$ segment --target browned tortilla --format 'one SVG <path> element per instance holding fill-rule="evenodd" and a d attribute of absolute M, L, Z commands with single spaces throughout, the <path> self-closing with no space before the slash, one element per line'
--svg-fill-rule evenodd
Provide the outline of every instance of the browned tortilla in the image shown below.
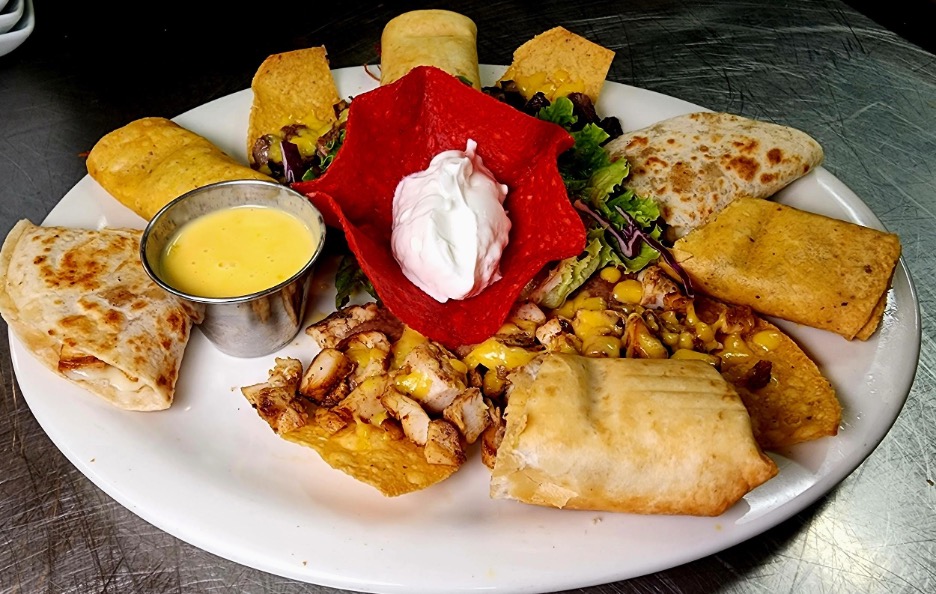
<path fill-rule="evenodd" d="M 787 127 L 724 113 L 699 112 L 668 119 L 646 128 L 625 134 L 609 143 L 606 147 L 612 155 L 626 157 L 632 170 L 624 185 L 643 196 L 653 197 L 660 204 L 663 218 L 671 227 L 669 233 L 674 240 L 703 224 L 734 200 L 742 197 L 767 198 L 819 165 L 824 157 L 819 144 L 804 132 Z"/>
<path fill-rule="evenodd" d="M 897 235 L 811 213 L 769 201 L 744 198 L 731 204 L 709 223 L 676 242 L 672 252 L 700 290 L 726 302 L 749 306 L 760 313 L 835 332 L 850 340 L 869 338 L 878 326 L 901 248 Z"/>
<path fill-rule="evenodd" d="M 512 383 L 505 412 L 506 432 L 498 449 L 491 482 L 491 496 L 551 507 L 651 514 L 719 515 L 778 471 L 774 462 L 762 452 L 753 438 L 749 414 L 734 390 L 711 365 L 700 361 L 665 359 L 594 358 L 553 353 L 544 355 L 510 376 Z"/>
<path fill-rule="evenodd" d="M 143 270 L 139 256 L 140 231 L 127 229 L 92 230 L 36 226 L 23 219 L 16 225 L 5 240 L 0 255 L 0 313 L 29 351 L 50 369 L 121 408 L 132 410 L 160 410 L 170 407 L 183 354 L 190 336 L 191 323 L 201 320 L 201 312 L 157 286 Z"/>
<path fill-rule="evenodd" d="M 431 9 L 406 12 L 388 21 L 382 33 L 381 39 L 380 84 L 385 85 L 398 80 L 417 66 L 434 66 L 468 82 L 474 87 L 481 89 L 477 50 L 477 27 L 471 19 L 461 14 L 446 10 Z"/>

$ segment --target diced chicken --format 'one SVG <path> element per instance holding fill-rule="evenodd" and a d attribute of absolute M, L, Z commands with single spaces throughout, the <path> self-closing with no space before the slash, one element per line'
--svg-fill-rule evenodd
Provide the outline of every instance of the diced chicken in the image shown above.
<path fill-rule="evenodd" d="M 430 421 L 430 417 L 418 402 L 391 387 L 381 395 L 380 401 L 389 413 L 400 422 L 404 433 L 409 439 L 418 445 L 425 445 L 427 441 Z"/>
<path fill-rule="evenodd" d="M 459 394 L 454 400 L 443 412 L 444 418 L 454 425 L 464 437 L 468 444 L 474 443 L 491 422 L 490 414 L 479 388 L 468 388 Z"/>
<path fill-rule="evenodd" d="M 538 326 L 546 322 L 547 318 L 545 314 L 539 306 L 532 302 L 523 302 L 517 304 L 511 313 L 509 317 L 513 322 L 519 325 L 529 324 L 534 326 Z"/>
<path fill-rule="evenodd" d="M 352 360 L 339 350 L 332 348 L 324 348 L 312 361 L 301 380 L 298 390 L 300 394 L 325 407 L 333 406 L 349 395 L 351 387 L 345 381 L 354 369 L 354 364 Z"/>
<path fill-rule="evenodd" d="M 391 344 L 383 333 L 376 331 L 365 331 L 354 334 L 339 344 L 336 348 L 344 352 L 349 359 L 354 362 L 355 367 L 352 376 L 352 384 L 356 385 L 362 382 L 367 378 L 381 375 L 385 373 L 389 367 L 391 356 Z"/>
<path fill-rule="evenodd" d="M 286 433 L 304 426 L 308 421 L 308 415 L 302 402 L 296 392 L 302 373 L 302 365 L 299 360 L 288 358 L 276 358 L 274 367 L 269 373 L 269 378 L 267 382 L 241 388 L 242 393 L 258 412 L 261 418 L 278 434 Z"/>
<path fill-rule="evenodd" d="M 318 426 L 322 428 L 330 435 L 331 435 L 345 428 L 351 420 L 337 413 L 332 409 L 321 407 L 316 407 L 314 414 L 314 421 Z"/>
<path fill-rule="evenodd" d="M 623 342 L 623 349 L 627 358 L 651 358 L 664 359 L 669 357 L 669 352 L 659 339 L 652 333 L 643 319 L 639 314 L 633 313 L 627 317 L 625 334 L 622 338 Z"/>
<path fill-rule="evenodd" d="M 424 454 L 426 461 L 432 464 L 441 464 L 459 466 L 466 461 L 466 457 L 459 433 L 453 425 L 443 419 L 436 419 L 429 422 L 427 440 L 425 445 Z"/>
<path fill-rule="evenodd" d="M 490 407 L 491 423 L 483 432 L 480 438 L 482 461 L 488 468 L 493 469 L 496 460 L 497 452 L 505 433 L 506 427 L 506 423 L 501 409 L 494 407 Z"/>
<path fill-rule="evenodd" d="M 637 278 L 641 282 L 643 291 L 640 304 L 645 307 L 654 309 L 683 310 L 690 301 L 683 293 L 678 284 L 674 281 L 658 266 L 649 266 L 638 273 Z"/>
<path fill-rule="evenodd" d="M 358 305 L 346 307 L 331 314 L 319 322 L 308 327 L 306 331 L 318 344 L 323 349 L 336 347 L 340 342 L 354 333 L 355 329 L 363 323 L 377 318 L 379 314 L 377 303 L 368 303 L 362 306 Z"/>
<path fill-rule="evenodd" d="M 568 319 L 557 317 L 546 322 L 537 329 L 536 334 L 536 338 L 545 348 L 549 352 L 572 353 L 577 353 L 582 346 L 581 339 L 575 336 L 573 328 Z"/>
<path fill-rule="evenodd" d="M 379 425 L 381 420 L 387 416 L 387 410 L 381 402 L 381 397 L 387 390 L 390 384 L 390 376 L 382 375 L 367 379 L 351 391 L 352 392 L 332 409 L 336 414 L 348 419 L 357 418 L 369 423 Z"/>
<path fill-rule="evenodd" d="M 425 342 L 414 347 L 404 360 L 402 371 L 405 376 L 416 377 L 413 383 L 419 387 L 410 394 L 433 414 L 440 414 L 466 386 L 466 372 L 455 368 L 452 362 L 461 363 L 451 352 L 434 342 Z"/>
<path fill-rule="evenodd" d="M 319 322 L 308 327 L 306 331 L 318 344 L 322 348 L 333 348 L 337 346 L 344 340 L 356 333 L 374 330 L 384 333 L 392 342 L 398 340 L 403 333 L 403 324 L 387 310 L 372 302 L 364 305 L 357 305 L 346 307 L 333 313 Z"/>

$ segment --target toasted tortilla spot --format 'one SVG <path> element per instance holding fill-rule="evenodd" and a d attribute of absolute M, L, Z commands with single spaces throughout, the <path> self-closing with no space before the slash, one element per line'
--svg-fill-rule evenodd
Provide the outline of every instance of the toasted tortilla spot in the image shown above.
<path fill-rule="evenodd" d="M 776 165 L 780 163 L 783 159 L 783 153 L 781 149 L 777 148 L 773 148 L 767 152 L 767 156 L 769 161 L 772 165 Z"/>

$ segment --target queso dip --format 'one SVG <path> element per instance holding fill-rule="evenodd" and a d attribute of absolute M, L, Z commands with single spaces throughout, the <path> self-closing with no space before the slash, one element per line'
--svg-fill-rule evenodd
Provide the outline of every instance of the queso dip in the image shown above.
<path fill-rule="evenodd" d="M 169 240 L 160 258 L 159 267 L 163 281 L 176 289 L 194 296 L 214 298 L 239 297 L 268 289 L 290 278 L 302 269 L 313 255 L 319 240 L 318 231 L 313 230 L 295 215 L 276 208 L 260 206 L 238 206 L 207 213 L 181 226 Z"/>

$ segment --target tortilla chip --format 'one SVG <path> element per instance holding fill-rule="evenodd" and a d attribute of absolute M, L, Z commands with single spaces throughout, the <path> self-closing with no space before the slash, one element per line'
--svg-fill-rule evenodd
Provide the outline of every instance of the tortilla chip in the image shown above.
<path fill-rule="evenodd" d="M 393 497 L 426 488 L 447 478 L 457 471 L 459 466 L 427 463 L 422 448 L 401 434 L 361 422 L 353 423 L 333 434 L 317 417 L 303 427 L 281 435 L 284 439 L 314 449 L 330 466 L 376 488 L 384 495 Z"/>
<path fill-rule="evenodd" d="M 771 380 L 767 385 L 752 390 L 743 379 L 754 363 L 745 358 L 722 358 L 721 374 L 735 387 L 750 415 L 754 436 L 761 449 L 772 450 L 823 437 L 836 435 L 841 421 L 841 407 L 832 386 L 809 356 L 787 335 L 774 325 L 758 317 L 756 325 L 745 337 L 745 342 L 758 358 L 771 362 Z M 773 342 L 768 350 L 760 346 L 753 339 L 760 333 L 767 333 L 766 340 Z"/>
<path fill-rule="evenodd" d="M 498 331 L 521 290 L 546 263 L 579 254 L 585 246 L 585 227 L 570 201 L 558 170 L 557 156 L 571 146 L 573 139 L 558 126 L 534 118 L 466 85 L 436 67 L 418 67 L 397 82 L 357 96 L 350 106 L 345 143 L 326 173 L 315 180 L 293 184 L 295 189 L 307 195 L 323 214 L 328 225 L 341 227 L 355 256 L 385 306 L 406 325 L 449 348 L 481 342 Z M 504 206 L 513 224 L 500 266 L 502 278 L 474 297 L 440 303 L 406 279 L 392 254 L 390 243 L 394 189 L 404 176 L 425 169 L 433 156 L 444 150 L 463 149 L 469 137 L 477 142 L 477 152 L 497 179 L 509 187 Z"/>
<path fill-rule="evenodd" d="M 340 101 L 324 47 L 314 47 L 271 55 L 260 66 L 252 79 L 253 101 L 250 112 L 247 137 L 247 152 L 253 165 L 252 147 L 258 138 L 266 134 L 280 134 L 282 127 L 297 124 L 301 124 L 320 134 L 329 130 L 337 118 L 333 107 Z"/>
<path fill-rule="evenodd" d="M 729 303 L 749 306 L 760 313 L 835 332 L 850 340 L 868 338 L 877 326 L 883 313 L 882 300 L 886 297 L 901 250 L 899 238 L 895 235 L 771 202 L 755 199 L 741 199 L 728 206 L 714 220 L 674 243 L 673 254 L 699 290 Z"/>
<path fill-rule="evenodd" d="M 137 120 L 106 135 L 97 142 L 88 155 L 87 166 L 89 174 L 109 193 L 144 219 L 148 220 L 172 200 L 191 190 L 216 182 L 241 179 L 255 179 L 274 181 L 269 177 L 237 162 L 206 139 L 165 118 L 151 117 Z"/>
<path fill-rule="evenodd" d="M 501 78 L 501 81 L 511 80 L 517 83 L 525 97 L 529 98 L 538 91 L 542 92 L 551 100 L 557 96 L 565 96 L 572 92 L 584 92 L 593 102 L 597 100 L 606 78 L 615 53 L 561 27 L 556 27 L 534 37 L 516 49 L 513 55 L 513 62 Z"/>
<path fill-rule="evenodd" d="M 612 155 L 626 158 L 632 168 L 624 185 L 643 196 L 651 196 L 660 204 L 662 217 L 670 226 L 668 238 L 675 239 L 704 224 L 731 202 L 741 197 L 767 198 L 819 165 L 823 159 L 823 151 L 819 144 L 807 134 L 796 129 L 725 113 L 698 112 L 668 119 L 643 129 L 627 133 L 607 144 L 606 148 Z"/>
<path fill-rule="evenodd" d="M 481 89 L 477 50 L 477 27 L 469 17 L 450 11 L 433 9 L 412 11 L 399 15 L 388 22 L 382 32 L 380 61 L 381 85 L 389 84 L 401 78 L 416 66 L 435 66 L 454 76 L 463 78 L 477 89 Z"/>

